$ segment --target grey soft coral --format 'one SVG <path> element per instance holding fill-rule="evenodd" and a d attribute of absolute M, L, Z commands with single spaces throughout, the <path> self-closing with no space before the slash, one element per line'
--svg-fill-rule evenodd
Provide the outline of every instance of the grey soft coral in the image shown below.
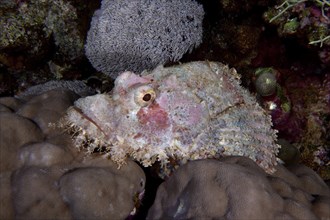
<path fill-rule="evenodd" d="M 164 64 L 169 61 L 178 61 L 184 54 L 200 44 L 202 40 L 202 22 L 204 14 L 203 7 L 193 0 L 183 0 L 179 1 L 175 0 L 129 0 L 103 0 L 101 8 L 95 12 L 92 20 L 85 47 L 86 55 L 94 67 L 98 70 L 114 78 L 121 72 L 127 70 L 139 72 L 145 69 L 151 69 L 160 64 Z"/>

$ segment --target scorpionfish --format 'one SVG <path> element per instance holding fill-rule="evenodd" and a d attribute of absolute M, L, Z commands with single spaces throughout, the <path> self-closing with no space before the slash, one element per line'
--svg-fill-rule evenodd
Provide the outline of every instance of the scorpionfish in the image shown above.
<path fill-rule="evenodd" d="M 276 142 L 276 130 L 272 129 L 271 119 L 260 106 L 253 95 L 240 85 L 240 78 L 235 69 L 231 68 L 219 62 L 197 61 L 165 68 L 161 65 L 151 71 L 143 71 L 140 75 L 127 71 L 119 75 L 115 81 L 114 87 L 110 93 L 94 95 L 78 99 L 68 110 L 62 121 L 62 125 L 70 131 L 77 147 L 84 148 L 90 153 L 100 151 L 120 166 L 124 164 L 127 157 L 131 158 L 145 166 L 149 166 L 158 161 L 164 171 L 171 161 L 177 161 L 177 164 L 182 164 L 189 160 L 223 157 L 229 155 L 246 156 L 253 160 L 268 173 L 274 172 L 276 164 L 279 160 L 276 156 L 280 147 Z"/>

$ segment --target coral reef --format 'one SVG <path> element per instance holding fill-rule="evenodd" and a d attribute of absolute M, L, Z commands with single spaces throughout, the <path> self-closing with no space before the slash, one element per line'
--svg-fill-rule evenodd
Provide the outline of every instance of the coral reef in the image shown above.
<path fill-rule="evenodd" d="M 278 26 L 278 30 L 280 35 L 288 35 L 293 34 L 297 32 L 305 32 L 310 44 L 320 44 L 321 48 L 323 45 L 329 45 L 330 43 L 329 27 L 330 21 L 330 10 L 329 12 L 330 3 L 325 0 L 297 0 L 291 1 L 285 0 L 285 1 L 266 12 L 264 16 L 266 20 L 270 23 L 274 23 Z"/>
<path fill-rule="evenodd" d="M 135 162 L 128 160 L 126 166 L 118 170 L 116 164 L 101 157 L 87 156 L 83 153 L 76 151 L 71 142 L 70 137 L 54 127 L 48 126 L 57 121 L 64 114 L 67 107 L 80 96 L 68 90 L 52 90 L 39 95 L 23 99 L 11 97 L 0 98 L 0 157 L 0 192 L 1 196 L 0 209 L 0 219 L 106 219 L 110 216 L 115 219 L 123 219 L 135 213 L 144 191 L 145 183 L 145 176 L 142 170 Z"/>
<path fill-rule="evenodd" d="M 215 1 L 219 7 L 217 10 L 229 14 L 235 14 L 238 16 L 244 16 L 245 13 L 249 13 L 257 8 L 261 6 L 265 6 L 270 3 L 266 0 L 243 0 L 239 1 L 223 0 L 219 0 Z"/>
<path fill-rule="evenodd" d="M 60 80 L 56 81 L 52 80 L 45 83 L 30 87 L 22 93 L 21 93 L 17 95 L 21 98 L 28 96 L 32 96 L 39 95 L 48 91 L 56 89 L 66 89 L 76 93 L 82 96 L 84 96 L 91 95 L 95 93 L 92 88 L 88 87 L 84 82 L 76 80 L 74 81 Z"/>
<path fill-rule="evenodd" d="M 295 219 L 329 219 L 330 153 L 330 58 L 329 17 L 330 9 L 328 0 L 197 0 L 169 1 L 134 0 L 130 1 L 108 0 L 99 1 L 77 0 L 0 0 L 0 219 L 106 219 L 111 218 L 128 220 L 166 218 L 239 218 L 256 217 L 263 219 L 267 217 Z M 185 129 L 177 129 L 168 136 L 174 144 L 189 145 L 192 129 L 201 127 L 184 125 L 195 122 L 199 114 L 191 103 L 201 104 L 201 100 L 190 92 L 205 89 L 202 70 L 195 76 L 202 86 L 184 86 L 170 83 L 179 82 L 177 77 L 166 82 L 174 87 L 167 95 L 162 95 L 165 80 L 161 76 L 146 86 L 146 76 L 153 73 L 149 71 L 141 75 L 129 74 L 118 79 L 121 88 L 108 93 L 113 87 L 113 79 L 118 73 L 111 71 L 98 72 L 87 59 L 84 49 L 87 33 L 101 17 L 109 20 L 110 10 L 119 20 L 114 24 L 124 24 L 120 27 L 107 24 L 110 29 L 116 27 L 117 32 L 134 33 L 132 45 L 122 41 L 129 36 L 107 35 L 106 42 L 99 39 L 101 47 L 109 42 L 127 47 L 110 49 L 122 52 L 111 56 L 117 59 L 116 63 L 110 60 L 107 65 L 123 65 L 125 70 L 141 73 L 144 65 L 151 69 L 156 65 L 151 59 L 165 58 L 166 70 L 173 70 L 175 74 L 180 66 L 169 68 L 177 60 L 179 64 L 194 61 L 209 60 L 223 63 L 235 68 L 241 75 L 242 86 L 248 88 L 265 112 L 256 106 L 256 110 L 265 120 L 266 127 L 270 127 L 269 119 L 265 119 L 266 113 L 272 117 L 272 127 L 278 130 L 278 141 L 263 146 L 273 146 L 274 153 L 281 146 L 276 156 L 284 162 L 274 166 L 275 173 L 266 173 L 259 167 L 264 158 L 257 158 L 256 163 L 247 158 L 229 156 L 238 154 L 235 150 L 224 157 L 223 152 L 188 156 L 194 158 L 217 158 L 187 161 L 180 148 L 161 156 L 169 159 L 165 168 L 155 157 L 151 159 L 152 166 L 146 167 L 131 160 L 146 153 L 135 149 L 130 149 L 127 155 L 119 155 L 120 158 L 129 157 L 121 167 L 104 156 L 112 146 L 97 148 L 91 139 L 85 142 L 82 151 L 77 151 L 71 137 L 58 128 L 58 121 L 78 99 L 95 91 L 100 94 L 93 97 L 91 103 L 98 101 L 108 103 L 113 94 L 117 94 L 119 104 L 117 109 L 142 109 L 136 118 L 144 124 L 142 136 L 138 134 L 131 140 L 118 135 L 119 144 L 130 142 L 142 145 L 144 140 L 156 142 L 167 135 L 151 136 L 167 125 L 166 114 L 173 119 L 171 125 L 178 124 Z M 252 123 L 244 116 L 251 116 L 251 111 L 244 111 L 240 119 L 228 125 L 236 129 L 224 130 L 232 119 L 217 121 L 223 135 L 237 135 L 240 128 Z M 257 132 L 238 134 L 238 145 L 243 137 L 247 138 L 263 133 L 256 127 Z M 109 121 L 130 121 L 135 114 L 133 110 L 127 120 L 115 113 Z M 222 93 L 207 93 L 208 100 L 218 97 L 217 102 L 223 104 Z M 125 134 L 136 126 L 127 126 L 125 131 L 120 127 L 112 131 L 116 134 Z M 140 11 L 129 7 L 119 11 L 121 5 L 136 5 L 140 2 Z M 260 148 L 250 146 L 246 154 L 258 154 Z M 164 173 L 164 168 L 173 174 L 162 180 L 157 174 Z M 148 10 L 153 5 L 166 5 L 166 10 Z M 126 67 L 134 58 L 140 70 Z M 215 117 L 220 119 L 229 112 L 233 114 L 231 107 Z M 125 56 L 133 51 L 144 51 L 133 58 Z M 326 181 L 328 188 L 315 173 L 301 164 L 310 167 Z M 103 113 L 113 112 L 114 107 L 104 106 Z M 210 132 L 207 141 L 222 136 Z M 168 37 L 143 41 L 149 36 Z M 175 101 L 169 103 L 174 108 L 165 108 L 167 99 Z M 139 22 L 144 25 L 135 29 L 130 26 Z M 239 83 L 235 71 L 232 83 Z M 203 139 L 209 128 L 200 131 Z M 149 104 L 160 101 L 164 105 L 156 106 Z M 169 44 L 164 47 L 157 42 L 165 41 Z M 238 104 L 234 107 L 241 110 L 244 106 Z M 182 16 L 182 23 L 174 18 Z M 198 152 L 207 152 L 207 146 Z M 161 124 L 153 131 L 150 127 Z M 271 129 L 269 139 L 273 139 L 273 133 Z M 86 118 L 87 124 L 91 122 L 92 118 Z M 169 98 L 160 100 L 159 95 Z M 80 131 L 71 135 L 76 138 Z M 92 87 L 92 92 L 84 83 Z M 160 152 L 157 144 L 155 151 Z M 184 73 L 190 73 L 190 67 Z M 248 142 L 243 138 L 243 145 Z M 148 15 L 148 19 L 140 21 Z M 224 90 L 232 90 L 235 86 Z M 169 57 L 175 54 L 179 57 Z"/>
<path fill-rule="evenodd" d="M 306 77 L 302 80 L 300 77 L 294 76 L 286 82 L 285 87 L 290 91 L 289 95 L 292 101 L 292 110 L 296 117 L 303 125 L 303 130 L 300 137 L 302 137 L 295 143 L 302 155 L 302 160 L 304 163 L 318 171 L 324 179 L 330 179 L 330 140 L 329 136 L 330 128 L 329 126 L 330 122 L 330 101 L 329 97 L 330 91 L 330 73 L 320 77 L 312 76 Z"/>
<path fill-rule="evenodd" d="M 277 29 L 279 35 L 285 37 L 296 37 L 301 44 L 307 47 L 315 45 L 321 48 L 313 48 L 320 53 L 320 58 L 325 64 L 330 65 L 328 58 L 324 58 L 324 54 L 329 50 L 330 44 L 330 3 L 326 0 L 286 0 L 284 1 L 277 1 L 278 5 L 269 9 L 264 15 L 265 20 L 270 23 L 276 25 Z"/>
<path fill-rule="evenodd" d="M 166 68 L 160 66 L 149 72 L 145 71 L 139 76 L 131 72 L 125 72 L 118 76 L 111 94 L 100 94 L 83 98 L 76 101 L 74 107 L 70 108 L 61 122 L 61 126 L 69 130 L 73 135 L 76 146 L 91 152 L 102 149 L 108 153 L 109 157 L 120 165 L 124 163 L 126 157 L 130 156 L 148 167 L 158 160 L 161 164 L 161 175 L 171 173 L 167 166 L 173 163 L 181 164 L 189 160 L 205 158 L 217 158 L 228 155 L 241 155 L 249 157 L 255 161 L 268 172 L 273 172 L 277 161 L 276 156 L 279 146 L 275 143 L 276 137 L 275 131 L 271 129 L 271 120 L 248 92 L 239 85 L 239 77 L 234 69 L 230 69 L 221 63 L 199 61 Z"/>
<path fill-rule="evenodd" d="M 59 53 L 69 60 L 74 60 L 83 55 L 83 39 L 77 27 L 77 21 L 78 19 L 75 8 L 68 2 L 61 0 L 50 1 L 30 0 L 28 1 L 21 1 L 16 5 L 11 5 L 13 6 L 12 10 L 1 11 L 2 15 L 0 26 L 2 29 L 0 37 L 0 50 L 3 52 L 11 50 L 22 50 L 24 47 L 24 52 L 30 55 L 35 56 L 41 52 L 47 44 L 48 39 L 53 38 Z"/>
<path fill-rule="evenodd" d="M 301 155 L 301 159 L 306 164 L 315 169 L 326 179 L 330 179 L 330 157 L 325 155 L 329 154 L 329 138 L 326 133 L 329 133 L 330 103 L 329 97 L 330 91 L 330 74 L 324 74 L 316 75 L 314 74 L 302 75 L 300 69 L 295 70 L 276 70 L 272 68 L 264 68 L 271 69 L 276 76 L 276 87 L 274 92 L 268 96 L 262 96 L 262 93 L 256 87 L 257 93 L 261 95 L 259 98 L 261 104 L 272 117 L 274 128 L 279 131 L 279 137 L 287 140 L 299 149 Z M 263 86 L 267 88 L 266 82 L 263 82 Z M 258 78 L 261 75 L 257 76 L 256 85 Z"/>
<path fill-rule="evenodd" d="M 201 0 L 205 11 L 205 15 L 203 25 L 203 41 L 199 47 L 190 54 L 185 54 L 180 61 L 185 62 L 203 60 L 220 61 L 218 62 L 227 63 L 239 70 L 243 67 L 246 67 L 257 54 L 258 45 L 264 31 L 264 22 L 260 19 L 269 2 L 265 0 L 253 0 L 249 1 L 245 0 L 236 1 L 220 0 L 211 1 Z"/>
<path fill-rule="evenodd" d="M 0 219 L 106 219 L 110 217 L 116 219 L 144 219 L 148 213 L 148 219 L 176 217 L 182 219 L 193 217 L 198 219 L 229 217 L 237 218 L 248 217 L 252 218 L 292 217 L 299 219 L 329 219 L 330 192 L 328 187 L 316 173 L 302 165 L 293 164 L 287 168 L 277 164 L 275 173 L 268 174 L 249 158 L 228 156 L 217 160 L 210 159 L 190 161 L 180 167 L 158 187 L 159 180 L 152 178 L 146 169 L 144 171 L 129 158 L 119 170 L 115 163 L 96 152 L 90 155 L 77 151 L 72 142 L 70 137 L 52 125 L 64 114 L 69 106 L 80 97 L 74 92 L 59 88 L 37 95 L 23 98 L 7 97 L 0 98 L 0 192 L 1 196 L 0 207 Z M 146 207 L 147 200 L 156 196 L 155 201 L 150 201 L 151 208 Z M 149 187 L 155 183 L 154 191 Z"/>
<path fill-rule="evenodd" d="M 69 80 L 79 79 L 88 72 L 89 75 L 93 69 L 84 54 L 84 43 L 91 17 L 90 15 L 100 4 L 94 1 L 56 0 L 57 1 L 41 0 L 35 0 L 17 1 L 13 0 L 11 1 L 1 1 L 0 12 L 0 87 L 0 96 L 4 96 L 13 95 L 29 87 L 46 82 L 50 80 L 62 79 Z"/>
<path fill-rule="evenodd" d="M 133 71 L 140 72 L 146 69 L 151 69 L 160 64 L 164 64 L 169 61 L 177 61 L 187 52 L 198 46 L 201 42 L 202 38 L 202 23 L 204 12 L 202 6 L 193 0 L 188 0 L 178 1 L 172 0 L 168 1 L 156 0 L 152 1 L 148 0 L 133 0 L 129 1 L 113 0 L 103 0 L 101 8 L 95 12 L 91 23 L 91 27 L 88 33 L 86 45 L 86 55 L 94 67 L 98 70 L 116 79 L 119 72 L 128 70 Z"/>
<path fill-rule="evenodd" d="M 219 160 L 206 160 L 192 161 L 181 167 L 166 181 L 159 186 L 155 201 L 148 214 L 147 219 L 262 219 L 326 219 L 330 218 L 330 191 L 327 185 L 310 169 L 302 165 L 296 165 L 291 167 L 285 168 L 281 165 L 277 166 L 277 172 L 271 176 L 266 175 L 253 161 L 247 158 L 239 157 L 229 157 Z"/>

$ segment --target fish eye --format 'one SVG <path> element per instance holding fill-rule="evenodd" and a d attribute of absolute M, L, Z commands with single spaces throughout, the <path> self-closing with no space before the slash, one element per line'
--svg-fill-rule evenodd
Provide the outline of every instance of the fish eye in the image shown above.
<path fill-rule="evenodd" d="M 153 88 L 149 86 L 141 86 L 137 88 L 135 92 L 135 98 L 134 96 L 135 102 L 135 103 L 143 107 L 148 105 L 153 102 L 153 101 L 156 97 L 156 94 Z"/>
<path fill-rule="evenodd" d="M 144 95 L 142 99 L 147 102 L 151 100 L 151 94 L 148 93 Z"/>

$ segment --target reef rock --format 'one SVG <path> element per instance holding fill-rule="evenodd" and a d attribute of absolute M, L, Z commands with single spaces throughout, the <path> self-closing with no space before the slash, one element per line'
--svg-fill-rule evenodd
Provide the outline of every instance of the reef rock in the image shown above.
<path fill-rule="evenodd" d="M 277 166 L 278 171 L 272 175 L 268 175 L 251 160 L 245 157 L 229 157 L 218 160 L 204 160 L 192 161 L 182 166 L 166 181 L 159 186 L 154 204 L 149 210 L 147 219 L 262 219 L 330 219 L 330 191 L 327 186 L 314 171 L 302 165 L 297 165 L 286 168 L 281 165 Z"/>
<path fill-rule="evenodd" d="M 254 97 L 240 85 L 239 75 L 235 71 L 220 63 L 212 62 L 192 62 L 186 64 L 165 68 L 160 66 L 150 72 L 142 72 L 140 76 L 130 72 L 124 72 L 116 79 L 114 88 L 110 94 L 99 94 L 77 100 L 62 119 L 60 124 L 71 132 L 77 147 L 86 148 L 88 152 L 105 151 L 111 159 L 121 165 L 125 162 L 126 157 L 130 157 L 146 166 L 152 165 L 155 161 L 159 161 L 162 169 L 161 173 L 169 174 L 170 170 L 166 168 L 191 160 L 207 158 L 219 158 L 223 156 L 234 155 L 246 156 L 257 162 L 262 168 L 271 173 L 277 163 L 276 155 L 279 147 L 275 142 L 277 133 L 271 129 L 271 119 L 257 103 Z"/>
<path fill-rule="evenodd" d="M 127 165 L 118 170 L 115 163 L 101 157 L 88 156 L 84 153 L 80 152 L 73 146 L 69 135 L 58 129 L 48 125 L 62 117 L 68 107 L 80 96 L 74 92 L 61 88 L 40 94 L 14 98 L 10 97 L 0 98 L 0 104 L 5 111 L 0 112 L 0 193 L 1 197 L 0 208 L 0 219 L 106 219 L 110 217 L 114 219 L 124 219 L 130 215 L 135 213 L 135 209 L 143 195 L 145 184 L 145 176 L 142 169 L 133 161 L 128 160 Z"/>
<path fill-rule="evenodd" d="M 62 88 L 31 97 L 8 97 L 0 98 L 0 103 L 6 111 L 0 113 L 0 196 L 0 219 L 110 219 L 143 219 L 142 215 L 151 219 L 176 217 L 182 219 L 190 218 L 203 219 L 207 217 L 235 219 L 254 217 L 261 219 L 286 219 L 329 219 L 329 189 L 315 172 L 301 165 L 290 166 L 287 170 L 281 164 L 274 167 L 277 171 L 270 175 L 250 159 L 243 157 L 227 157 L 216 160 L 208 159 L 188 162 L 188 164 L 181 166 L 158 187 L 156 200 L 149 203 L 150 198 L 154 198 L 156 189 L 151 187 L 158 185 L 154 178 L 146 177 L 140 166 L 130 159 L 125 160 L 126 164 L 119 169 L 117 164 L 96 152 L 90 155 L 77 150 L 71 141 L 71 137 L 57 129 L 44 126 L 60 119 L 66 112 L 66 108 L 80 97 L 76 94 Z M 145 200 L 140 201 L 145 193 Z M 154 78 L 155 83 L 160 78 Z"/>

